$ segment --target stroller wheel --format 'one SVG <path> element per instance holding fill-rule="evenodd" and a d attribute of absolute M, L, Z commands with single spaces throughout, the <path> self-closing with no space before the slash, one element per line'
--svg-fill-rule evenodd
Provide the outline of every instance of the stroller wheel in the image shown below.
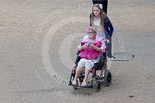
<path fill-rule="evenodd" d="M 104 82 L 106 86 L 109 86 L 111 84 L 112 80 L 112 76 L 110 71 L 108 70 L 107 70 L 104 75 Z"/>
<path fill-rule="evenodd" d="M 73 88 L 76 89 L 77 89 L 77 85 L 73 85 Z"/>

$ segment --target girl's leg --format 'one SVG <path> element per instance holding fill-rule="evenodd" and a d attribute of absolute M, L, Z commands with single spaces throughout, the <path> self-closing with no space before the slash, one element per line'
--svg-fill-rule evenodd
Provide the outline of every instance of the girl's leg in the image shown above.
<path fill-rule="evenodd" d="M 107 69 L 107 64 L 105 64 L 105 65 L 101 70 L 100 76 L 102 76 L 100 77 L 104 76 L 104 74 Z"/>
<path fill-rule="evenodd" d="M 108 58 L 112 58 L 113 57 L 112 54 L 112 40 L 110 40 L 110 43 L 106 44 L 107 50 L 107 56 Z"/>
<path fill-rule="evenodd" d="M 104 68 L 102 68 L 100 73 L 100 77 L 102 77 L 103 76 Z"/>
<path fill-rule="evenodd" d="M 102 76 L 100 77 L 104 76 L 104 74 L 108 67 L 107 66 L 107 59 L 106 57 L 105 64 L 101 70 L 100 76 Z"/>

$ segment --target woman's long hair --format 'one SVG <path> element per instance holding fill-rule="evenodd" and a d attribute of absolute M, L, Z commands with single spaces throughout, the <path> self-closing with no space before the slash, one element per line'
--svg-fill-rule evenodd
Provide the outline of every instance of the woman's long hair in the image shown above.
<path fill-rule="evenodd" d="M 91 19 L 92 26 L 95 27 L 94 24 L 94 18 L 95 16 L 93 12 L 94 7 L 95 7 L 99 8 L 100 12 L 101 21 L 100 24 L 99 28 L 99 32 L 103 31 L 104 23 L 104 14 L 105 14 L 100 7 L 99 4 L 94 4 L 92 8 Z"/>

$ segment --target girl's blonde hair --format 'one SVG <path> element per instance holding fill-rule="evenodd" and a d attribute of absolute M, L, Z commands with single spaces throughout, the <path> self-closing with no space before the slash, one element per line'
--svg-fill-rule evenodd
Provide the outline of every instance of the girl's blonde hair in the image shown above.
<path fill-rule="evenodd" d="M 95 16 L 93 12 L 94 7 L 95 7 L 99 8 L 100 12 L 101 21 L 100 24 L 99 28 L 99 32 L 103 31 L 104 23 L 104 16 L 103 18 L 104 14 L 104 13 L 100 7 L 99 4 L 94 4 L 92 8 L 91 18 L 91 22 L 94 29 L 95 25 L 94 27 L 94 18 Z"/>

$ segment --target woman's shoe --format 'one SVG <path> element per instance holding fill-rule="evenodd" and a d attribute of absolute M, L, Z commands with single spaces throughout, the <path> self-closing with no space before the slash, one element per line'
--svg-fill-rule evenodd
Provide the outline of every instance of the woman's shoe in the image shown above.
<path fill-rule="evenodd" d="M 72 85 L 77 85 L 76 81 L 72 81 Z"/>
<path fill-rule="evenodd" d="M 81 85 L 81 87 L 86 87 L 87 85 L 87 83 L 83 82 Z"/>

